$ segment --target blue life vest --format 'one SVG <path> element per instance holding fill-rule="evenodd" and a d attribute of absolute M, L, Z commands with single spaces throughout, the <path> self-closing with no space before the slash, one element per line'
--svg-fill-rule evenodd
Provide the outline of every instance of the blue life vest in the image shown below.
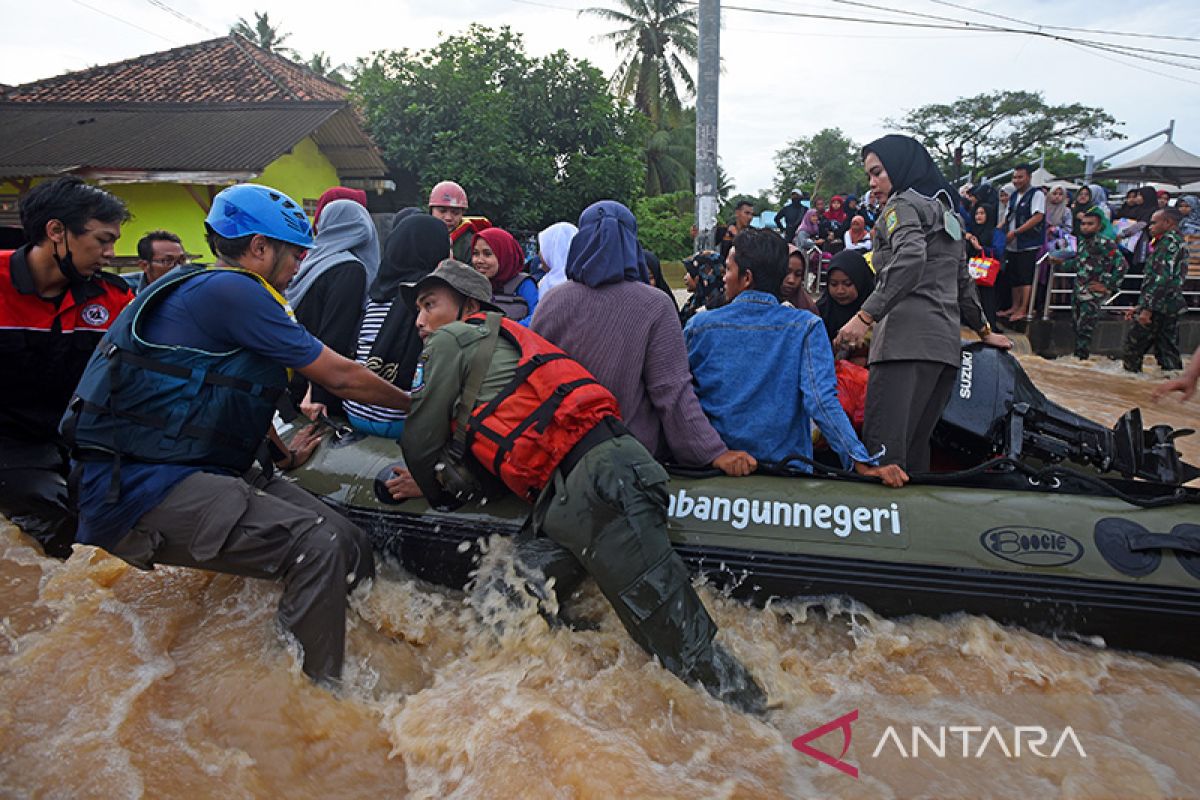
<path fill-rule="evenodd" d="M 183 346 L 154 344 L 141 337 L 147 317 L 171 292 L 189 280 L 203 280 L 217 272 L 238 272 L 261 285 L 286 308 L 286 302 L 260 277 L 245 270 L 211 270 L 184 267 L 156 281 L 139 294 L 112 325 L 89 362 L 61 424 L 62 433 L 78 459 L 114 460 L 114 487 L 121 460 L 226 468 L 240 474 L 253 463 L 257 450 L 267 433 L 277 402 L 287 387 L 288 370 L 277 362 L 243 348 L 217 353 Z M 246 291 L 258 290 L 249 283 Z"/>
<path fill-rule="evenodd" d="M 1008 218 L 1012 221 L 1010 229 L 1015 230 L 1030 220 L 1033 215 L 1032 204 L 1035 192 L 1041 192 L 1038 188 L 1030 187 L 1020 198 L 1019 203 L 1015 193 L 1010 199 L 1008 209 Z M 1040 223 L 1028 231 L 1017 235 L 1015 242 L 1015 249 L 1019 251 L 1037 249 L 1043 245 L 1045 237 L 1044 223 Z"/>

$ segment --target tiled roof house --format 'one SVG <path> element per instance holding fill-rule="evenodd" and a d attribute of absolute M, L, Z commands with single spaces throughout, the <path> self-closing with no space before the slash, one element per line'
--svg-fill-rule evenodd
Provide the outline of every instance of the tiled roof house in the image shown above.
<path fill-rule="evenodd" d="M 274 186 L 311 206 L 326 188 L 338 184 L 376 190 L 391 188 L 383 161 L 361 125 L 344 87 L 234 34 L 220 38 L 17 86 L 0 86 L 0 224 L 15 225 L 15 199 L 39 180 L 73 172 L 124 197 L 134 215 L 118 246 L 118 255 L 132 255 L 139 235 L 154 228 L 167 228 L 181 235 L 189 252 L 203 252 L 203 216 L 213 195 L 227 184 L 250 180 Z"/>

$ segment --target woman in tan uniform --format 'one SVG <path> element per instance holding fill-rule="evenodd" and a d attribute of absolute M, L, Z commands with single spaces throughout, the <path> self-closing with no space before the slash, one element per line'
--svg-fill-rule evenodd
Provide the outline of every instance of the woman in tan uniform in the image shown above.
<path fill-rule="evenodd" d="M 888 198 L 873 232 L 874 264 L 878 272 L 876 287 L 857 314 L 841 328 L 836 343 L 854 347 L 875 326 L 869 357 L 870 372 L 863 440 L 873 454 L 886 447 L 880 463 L 897 464 L 910 473 L 928 472 L 930 457 L 929 438 L 949 398 L 961 357 L 960 321 L 964 320 L 987 344 L 1004 348 L 1012 347 L 1007 337 L 993 333 L 984 316 L 967 269 L 961 222 L 953 202 L 957 195 L 939 171 L 926 149 L 912 137 L 888 134 L 863 148 L 862 154 L 871 189 Z"/>

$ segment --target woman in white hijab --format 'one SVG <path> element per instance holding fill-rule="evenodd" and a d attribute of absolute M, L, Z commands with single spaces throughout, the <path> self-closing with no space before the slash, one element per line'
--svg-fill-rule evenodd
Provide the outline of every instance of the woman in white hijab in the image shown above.
<path fill-rule="evenodd" d="M 568 222 L 558 222 L 541 231 L 538 235 L 539 254 L 548 271 L 538 284 L 539 295 L 544 296 L 547 291 L 566 281 L 565 268 L 571 242 L 578 231 L 576 226 Z"/>

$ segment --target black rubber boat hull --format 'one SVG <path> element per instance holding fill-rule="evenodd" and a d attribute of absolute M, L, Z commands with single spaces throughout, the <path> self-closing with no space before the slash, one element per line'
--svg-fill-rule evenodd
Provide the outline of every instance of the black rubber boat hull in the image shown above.
<path fill-rule="evenodd" d="M 1043 634 L 1093 640 L 1098 637 L 1109 646 L 1200 661 L 1200 527 L 1200 507 L 1193 502 L 1159 508 L 1138 508 L 1113 497 L 1066 493 L 1070 486 L 1031 486 L 1023 475 L 979 477 L 969 486 L 912 486 L 899 490 L 841 479 L 758 476 L 740 479 L 672 477 L 670 531 L 674 545 L 695 572 L 738 597 L 762 603 L 771 598 L 850 596 L 883 616 L 981 614 Z M 514 498 L 448 513 L 431 509 L 421 500 L 391 503 L 381 483 L 401 461 L 395 442 L 368 438 L 323 445 L 308 466 L 296 472 L 300 484 L 347 514 L 367 532 L 378 551 L 398 557 L 408 570 L 429 581 L 457 588 L 468 582 L 478 550 L 470 545 L 480 537 L 516 534 L 529 508 Z"/>

